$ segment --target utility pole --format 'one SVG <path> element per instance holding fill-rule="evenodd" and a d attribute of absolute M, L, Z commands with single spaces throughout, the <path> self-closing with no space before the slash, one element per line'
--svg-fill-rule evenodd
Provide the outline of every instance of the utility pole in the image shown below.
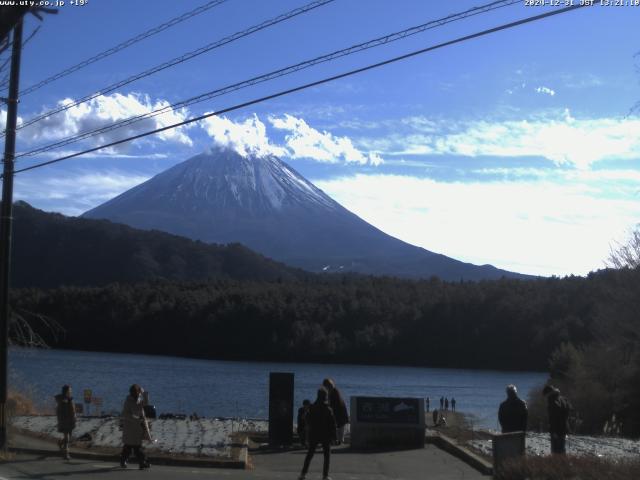
<path fill-rule="evenodd" d="M 9 308 L 9 295 L 12 229 L 13 185 L 19 86 L 23 23 L 22 18 L 14 26 L 10 78 L 8 98 L 6 99 L 7 107 L 6 133 L 3 166 L 2 201 L 0 209 L 0 450 L 6 450 L 8 446 L 7 423 L 8 371 L 8 338 L 10 309 Z"/>

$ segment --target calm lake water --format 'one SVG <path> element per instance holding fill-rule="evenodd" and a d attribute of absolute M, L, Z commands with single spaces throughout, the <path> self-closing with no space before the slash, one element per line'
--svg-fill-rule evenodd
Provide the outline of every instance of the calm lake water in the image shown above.
<path fill-rule="evenodd" d="M 315 393 L 323 378 L 330 377 L 334 379 L 346 398 L 359 395 L 372 396 L 430 397 L 432 408 L 441 397 L 455 397 L 458 410 L 474 414 L 478 425 L 488 428 L 496 428 L 498 404 L 504 399 L 504 389 L 507 384 L 515 383 L 523 397 L 533 388 L 546 381 L 546 374 L 537 372 L 510 372 L 412 367 L 310 364 L 198 360 L 172 357 L 55 350 L 34 350 L 14 348 L 10 350 L 10 385 L 26 392 L 41 406 L 52 406 L 53 397 L 64 383 L 72 384 L 76 401 L 81 401 L 83 389 L 91 389 L 94 396 L 103 397 L 103 411 L 108 412 L 119 411 L 131 383 L 139 383 L 147 390 L 159 413 L 168 412 L 189 414 L 193 412 L 206 416 L 268 418 L 268 384 L 269 372 L 291 372 L 295 374 L 295 398 L 296 410 L 304 398 L 315 399 Z"/>

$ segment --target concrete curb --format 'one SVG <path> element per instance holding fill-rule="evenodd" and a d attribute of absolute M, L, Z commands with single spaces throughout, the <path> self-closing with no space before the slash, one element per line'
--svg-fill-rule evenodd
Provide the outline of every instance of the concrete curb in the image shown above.
<path fill-rule="evenodd" d="M 478 455 L 463 447 L 458 444 L 451 438 L 438 432 L 438 433 L 426 437 L 426 443 L 434 445 L 458 458 L 477 470 L 484 475 L 493 475 L 493 465 Z"/>
<path fill-rule="evenodd" d="M 231 456 L 230 460 L 222 459 L 187 457 L 178 457 L 151 452 L 147 455 L 149 460 L 152 465 L 158 465 L 188 467 L 213 468 L 242 469 L 246 469 L 248 464 L 248 438 L 244 438 L 241 442 L 233 443 L 231 449 Z M 80 459 L 94 461 L 111 462 L 118 466 L 120 460 L 118 454 L 85 451 L 73 448 L 70 452 L 72 459 Z M 9 447 L 10 452 L 51 457 L 62 457 L 61 453 L 55 450 L 21 447 Z"/>

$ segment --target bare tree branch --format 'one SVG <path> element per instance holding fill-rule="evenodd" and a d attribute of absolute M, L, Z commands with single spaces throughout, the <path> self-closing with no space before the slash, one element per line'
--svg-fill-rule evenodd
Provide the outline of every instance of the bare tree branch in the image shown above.
<path fill-rule="evenodd" d="M 607 266 L 618 269 L 625 268 L 629 268 L 633 269 L 640 266 L 640 225 L 638 225 L 635 230 L 631 233 L 630 237 L 625 244 L 617 242 L 611 247 L 611 251 L 608 260 L 605 262 Z"/>
<path fill-rule="evenodd" d="M 26 310 L 20 309 L 20 311 L 13 310 L 10 320 L 9 331 L 9 340 L 10 344 L 20 346 L 34 348 L 49 348 L 45 339 L 36 329 L 42 332 L 47 332 L 56 342 L 60 336 L 64 334 L 64 328 L 56 321 L 43 315 Z"/>

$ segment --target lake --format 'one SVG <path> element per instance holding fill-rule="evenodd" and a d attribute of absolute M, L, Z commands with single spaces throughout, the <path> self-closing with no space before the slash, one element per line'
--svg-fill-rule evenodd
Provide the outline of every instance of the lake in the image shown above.
<path fill-rule="evenodd" d="M 201 360 L 172 357 L 75 351 L 11 348 L 9 354 L 10 386 L 26 393 L 40 406 L 53 408 L 53 397 L 64 383 L 72 385 L 77 403 L 81 401 L 83 389 L 91 389 L 94 396 L 103 398 L 102 411 L 118 413 L 132 383 L 139 383 L 148 392 L 159 413 L 168 412 L 189 414 L 195 412 L 202 416 L 268 418 L 268 381 L 270 372 L 291 372 L 295 374 L 295 411 L 305 397 L 314 400 L 317 389 L 325 377 L 333 378 L 345 397 L 354 396 L 430 397 L 433 408 L 441 397 L 455 397 L 458 410 L 475 415 L 477 425 L 487 428 L 497 428 L 497 409 L 504 396 L 505 386 L 510 383 L 516 384 L 523 399 L 531 388 L 541 385 L 546 379 L 546 374 L 538 372 L 518 372 L 390 366 L 372 366 L 337 364 L 311 364 Z"/>

